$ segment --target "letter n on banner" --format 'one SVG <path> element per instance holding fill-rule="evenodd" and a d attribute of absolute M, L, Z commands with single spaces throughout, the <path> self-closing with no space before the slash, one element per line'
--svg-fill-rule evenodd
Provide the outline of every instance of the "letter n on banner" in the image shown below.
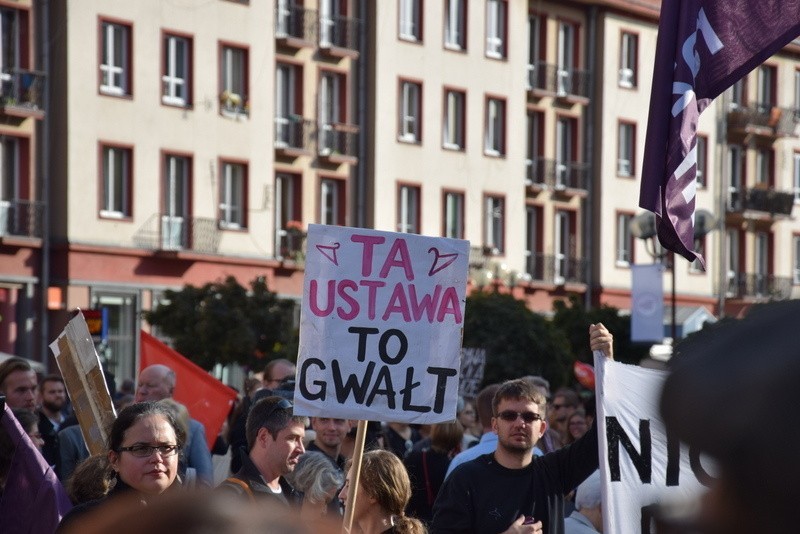
<path fill-rule="evenodd" d="M 632 302 L 631 341 L 662 341 L 664 337 L 663 316 L 663 265 L 657 264 L 637 265 L 632 266 Z"/>

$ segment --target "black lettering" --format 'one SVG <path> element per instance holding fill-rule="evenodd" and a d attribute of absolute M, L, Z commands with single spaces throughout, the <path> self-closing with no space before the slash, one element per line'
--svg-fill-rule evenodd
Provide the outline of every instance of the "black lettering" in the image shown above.
<path fill-rule="evenodd" d="M 340 403 L 344 403 L 352 392 L 354 400 L 359 404 L 363 404 L 367 389 L 371 381 L 371 377 L 375 367 L 375 362 L 369 362 L 363 377 L 363 381 L 359 384 L 357 375 L 352 374 L 347 377 L 346 383 L 342 382 L 341 368 L 339 363 L 335 358 L 332 362 L 332 371 L 337 400 Z"/>
<path fill-rule="evenodd" d="M 406 354 L 408 347 L 408 341 L 403 332 L 397 329 L 387 329 L 381 336 L 379 343 L 379 356 L 384 363 L 391 365 L 400 363 Z M 392 336 L 399 338 L 400 346 L 394 358 L 389 356 L 387 350 L 387 344 Z"/>
<path fill-rule="evenodd" d="M 435 397 L 433 411 L 436 413 L 443 413 L 445 395 L 447 387 L 447 379 L 450 377 L 457 376 L 458 372 L 457 369 L 436 367 L 428 367 L 426 372 L 437 376 L 437 381 L 435 393 Z"/>
<path fill-rule="evenodd" d="M 679 486 L 680 464 L 680 441 L 670 433 L 667 433 L 667 454 L 666 477 L 666 486 Z"/>
<path fill-rule="evenodd" d="M 642 483 L 651 483 L 651 473 L 652 469 L 650 424 L 649 420 L 640 420 L 639 429 L 641 448 L 641 454 L 637 451 L 617 419 L 609 416 L 606 420 L 606 425 L 608 448 L 608 459 L 611 481 L 620 481 L 621 477 L 620 472 L 619 444 L 625 449 L 638 473 Z"/>
<path fill-rule="evenodd" d="M 323 361 L 317 358 L 309 358 L 304 360 L 300 368 L 299 387 L 301 395 L 308 400 L 324 400 L 326 393 L 326 382 L 322 381 L 314 381 L 313 384 L 319 388 L 317 393 L 311 393 L 308 388 L 306 382 L 306 374 L 307 370 L 310 365 L 317 365 L 321 370 L 325 370 L 326 367 Z"/>
<path fill-rule="evenodd" d="M 707 487 L 710 487 L 714 480 L 706 470 L 702 466 L 700 460 L 700 451 L 693 447 L 691 447 L 689 451 L 690 466 L 698 481 L 703 485 Z"/>
<path fill-rule="evenodd" d="M 387 400 L 388 409 L 395 409 L 395 392 L 392 385 L 391 378 L 391 374 L 388 366 L 382 366 L 379 370 L 375 383 L 369 396 L 366 403 L 367 406 L 371 406 L 376 395 L 380 394 L 386 396 Z M 385 387 L 381 390 L 379 387 L 381 383 L 385 383 Z"/>
<path fill-rule="evenodd" d="M 365 327 L 349 327 L 347 332 L 358 334 L 359 338 L 358 342 L 357 359 L 360 362 L 364 362 L 366 355 L 366 346 L 367 336 L 371 334 L 377 334 L 380 329 Z"/>
<path fill-rule="evenodd" d="M 403 396 L 402 409 L 405 411 L 413 411 L 421 413 L 428 413 L 432 408 L 428 406 L 412 405 L 411 403 L 412 391 L 421 385 L 421 382 L 413 382 L 414 368 L 412 367 L 408 367 L 406 373 L 405 387 L 400 392 Z"/>
<path fill-rule="evenodd" d="M 651 524 L 656 517 L 658 508 L 658 504 L 651 504 L 646 506 L 641 507 L 641 516 L 640 526 L 642 534 L 650 534 L 652 531 Z"/>

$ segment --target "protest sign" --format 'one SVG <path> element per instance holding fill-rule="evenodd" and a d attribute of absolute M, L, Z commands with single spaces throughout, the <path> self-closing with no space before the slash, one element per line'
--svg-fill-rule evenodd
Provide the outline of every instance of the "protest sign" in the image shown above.
<path fill-rule="evenodd" d="M 603 531 L 618 534 L 642 534 L 650 532 L 651 504 L 668 502 L 695 502 L 702 491 L 701 479 L 707 480 L 708 461 L 694 451 L 690 451 L 677 440 L 667 435 L 659 411 L 659 399 L 667 372 L 610 361 L 596 353 L 595 360 L 598 400 L 597 409 L 600 444 L 600 466 L 603 483 Z"/>
<path fill-rule="evenodd" d="M 296 413 L 304 415 L 417 423 L 435 423 L 454 419 L 458 392 L 458 373 L 466 291 L 469 245 L 466 241 L 334 226 L 310 225 L 308 232 L 295 405 Z"/>
<path fill-rule="evenodd" d="M 480 386 L 483 380 L 486 358 L 486 350 L 481 348 L 465 348 L 462 349 L 461 370 L 461 376 L 459 388 L 459 395 L 466 398 L 471 399 L 476 398 L 480 390 Z"/>
<path fill-rule="evenodd" d="M 107 452 L 107 433 L 116 417 L 114 408 L 92 337 L 82 313 L 78 313 L 68 323 L 60 335 L 50 346 L 60 370 L 79 422 L 84 439 L 91 455 Z"/>

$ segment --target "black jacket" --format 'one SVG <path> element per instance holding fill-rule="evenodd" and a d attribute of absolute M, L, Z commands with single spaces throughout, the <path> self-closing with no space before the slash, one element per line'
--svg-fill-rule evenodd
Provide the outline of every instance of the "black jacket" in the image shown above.
<path fill-rule="evenodd" d="M 248 455 L 242 455 L 242 465 L 239 471 L 227 479 L 218 486 L 217 490 L 223 492 L 230 492 L 245 498 L 258 499 L 271 499 L 286 506 L 302 504 L 303 494 L 295 490 L 283 477 L 278 478 L 282 492 L 277 494 L 268 487 L 260 473 Z M 245 484 L 248 490 L 241 484 L 230 479 L 235 479 Z"/>

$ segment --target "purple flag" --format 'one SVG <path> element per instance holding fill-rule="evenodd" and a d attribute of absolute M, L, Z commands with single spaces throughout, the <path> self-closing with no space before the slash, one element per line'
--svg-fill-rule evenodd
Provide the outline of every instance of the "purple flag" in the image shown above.
<path fill-rule="evenodd" d="M 693 251 L 696 177 L 696 131 L 699 115 L 713 99 L 800 34 L 800 0 L 662 0 L 640 193 L 640 207 L 656 213 L 659 240 L 662 245 L 692 261 L 696 258 L 703 259 Z"/>
<path fill-rule="evenodd" d="M 54 532 L 61 519 L 71 508 L 71 503 L 53 470 L 44 459 L 14 416 L 8 406 L 4 406 L 4 412 L 0 417 L 3 429 L 9 436 L 14 447 L 14 451 L 4 489 L 0 498 L 0 529 L 5 534 L 45 534 Z"/>

